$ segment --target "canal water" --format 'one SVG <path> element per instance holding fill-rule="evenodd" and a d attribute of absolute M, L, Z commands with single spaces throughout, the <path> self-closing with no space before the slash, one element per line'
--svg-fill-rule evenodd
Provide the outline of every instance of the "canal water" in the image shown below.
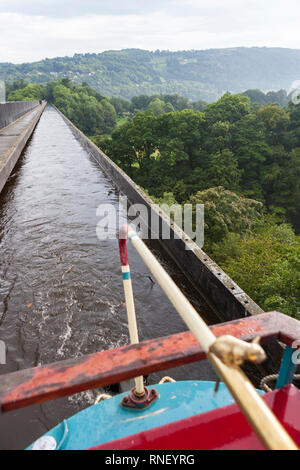
<path fill-rule="evenodd" d="M 53 108 L 47 107 L 32 137 L 0 198 L 0 337 L 7 345 L 7 365 L 0 365 L 0 375 L 5 373 L 128 344 L 128 333 L 117 240 L 100 241 L 95 233 L 99 218 L 96 213 L 97 207 L 102 204 L 112 203 L 119 211 L 119 193 L 113 182 L 106 177 L 99 166 L 81 146 L 60 116 Z M 79 394 L 6 414 L 0 415 L 0 449 L 21 449 L 62 420 L 93 403 L 99 390 Z M 147 339 L 158 337 L 186 330 L 185 326 L 157 284 L 152 282 L 149 272 L 133 249 L 129 247 L 130 258 L 140 338 Z M 174 279 L 186 293 L 201 314 L 215 321 L 204 302 L 192 291 L 176 267 L 154 246 L 150 246 Z M 215 377 L 207 361 L 168 371 L 175 379 L 211 379 Z M 162 372 L 149 377 L 150 382 L 154 383 L 167 373 Z"/>

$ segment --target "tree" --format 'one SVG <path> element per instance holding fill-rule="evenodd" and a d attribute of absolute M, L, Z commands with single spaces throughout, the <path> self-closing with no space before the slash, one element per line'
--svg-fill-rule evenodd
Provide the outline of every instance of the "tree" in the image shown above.
<path fill-rule="evenodd" d="M 76 105 L 75 102 L 74 97 L 70 89 L 65 87 L 61 84 L 57 84 L 53 89 L 53 97 L 54 103 L 60 111 L 64 114 L 70 119 L 73 117 L 73 111 Z"/>
<path fill-rule="evenodd" d="M 249 97 L 252 103 L 256 103 L 261 106 L 264 106 L 268 104 L 273 104 L 277 103 L 278 105 L 282 107 L 286 107 L 288 104 L 288 99 L 286 90 L 280 90 L 277 92 L 271 91 L 266 94 L 261 91 L 262 90 L 257 89 L 253 90 L 248 90 L 242 94 Z"/>
<path fill-rule="evenodd" d="M 26 87 L 29 84 L 23 79 L 17 79 L 19 80 L 15 80 L 11 83 L 12 82 L 5 82 L 6 94 L 7 98 L 8 97 L 10 93 L 16 90 L 22 89 Z"/>
<path fill-rule="evenodd" d="M 242 94 L 248 97 L 249 97 L 252 103 L 256 103 L 262 106 L 266 105 L 267 103 L 267 99 L 265 93 L 258 89 L 250 89 Z"/>
<path fill-rule="evenodd" d="M 109 99 L 111 103 L 114 107 L 117 114 L 117 115 L 121 116 L 125 113 L 130 113 L 132 110 L 132 106 L 130 101 L 122 99 L 122 98 L 113 97 Z"/>
<path fill-rule="evenodd" d="M 214 153 L 221 152 L 225 150 L 232 150 L 232 135 L 234 127 L 227 121 L 216 121 L 211 125 L 207 125 L 207 120 L 206 122 L 207 128 L 204 143 L 203 141 L 203 146 L 208 153 Z M 206 117 L 206 114 L 203 115 Z"/>
<path fill-rule="evenodd" d="M 231 151 L 226 149 L 210 156 L 209 165 L 203 174 L 203 178 L 206 183 L 207 187 L 212 187 L 221 186 L 228 190 L 235 191 L 240 191 L 240 183 L 242 175 L 242 171 L 238 167 L 238 162 L 237 158 Z"/>
<path fill-rule="evenodd" d="M 250 113 L 250 99 L 242 94 L 231 95 L 230 93 L 225 93 L 217 102 L 207 105 L 205 111 L 206 119 L 210 125 L 218 121 L 233 123 L 241 120 L 245 116 Z"/>
<path fill-rule="evenodd" d="M 187 162 L 188 166 L 184 163 L 182 170 L 178 175 L 181 179 L 184 174 L 188 176 L 186 172 L 198 166 L 203 154 L 203 144 L 205 128 L 205 122 L 203 113 L 187 109 L 179 112 L 164 114 L 158 117 L 156 126 L 158 137 L 158 147 L 162 159 L 170 159 L 174 162 L 178 162 L 181 168 L 183 162 Z"/>
<path fill-rule="evenodd" d="M 300 238 L 295 236 L 291 227 L 285 224 L 278 225 L 269 218 L 265 216 L 257 225 L 253 232 L 248 232 L 244 237 L 228 235 L 220 244 L 215 244 L 210 254 L 233 279 L 243 289 L 266 311 L 276 310 L 300 319 L 300 303 L 299 299 L 300 285 L 299 276 Z"/>
<path fill-rule="evenodd" d="M 57 107 L 81 130 L 89 136 L 108 133 L 112 131 L 116 125 L 117 117 L 116 111 L 111 103 L 101 95 L 93 90 L 88 85 L 83 84 L 76 87 L 68 80 L 61 80 L 48 84 L 45 88 L 45 92 Z"/>
<path fill-rule="evenodd" d="M 197 101 L 192 103 L 192 107 L 194 110 L 201 111 L 201 112 L 204 111 L 207 105 L 207 104 L 208 103 L 203 100 L 199 100 Z"/>
<path fill-rule="evenodd" d="M 110 140 L 105 142 L 105 146 L 109 153 L 108 154 L 114 161 L 118 161 L 123 169 L 125 169 L 132 176 L 132 166 L 136 166 L 142 176 L 145 172 L 150 160 L 154 158 L 154 153 L 156 149 L 155 122 L 155 118 L 152 112 L 148 112 L 146 113 L 138 113 L 133 117 L 132 121 L 127 122 L 113 131 Z"/>
<path fill-rule="evenodd" d="M 259 121 L 254 113 L 249 113 L 240 119 L 234 126 L 232 133 L 232 144 L 231 149 L 236 156 L 237 154 L 240 169 L 243 170 L 241 186 L 245 195 L 255 199 L 263 200 L 262 179 L 264 162 L 266 161 L 271 154 L 271 149 L 267 143 L 263 123 Z"/>
<path fill-rule="evenodd" d="M 158 98 L 156 98 L 150 102 L 147 108 L 149 111 L 153 112 L 154 115 L 157 116 L 164 113 L 165 111 L 165 103 L 161 100 Z"/>
<path fill-rule="evenodd" d="M 266 130 L 267 140 L 270 145 L 276 145 L 284 142 L 286 132 L 287 132 L 290 122 L 290 117 L 286 110 L 281 109 L 279 105 L 274 104 L 265 106 L 259 109 L 258 113 L 258 117 L 264 124 Z"/>
<path fill-rule="evenodd" d="M 164 110 L 165 113 L 174 112 L 175 110 L 173 105 L 169 102 L 168 101 L 165 105 Z"/>
<path fill-rule="evenodd" d="M 102 99 L 100 103 L 105 127 L 104 131 L 108 133 L 112 131 L 115 127 L 117 122 L 117 115 L 115 109 L 111 103 L 106 99 Z"/>
<path fill-rule="evenodd" d="M 226 190 L 221 186 L 197 192 L 195 195 L 191 196 L 189 202 L 193 204 L 204 204 L 205 216 L 205 243 L 208 247 L 215 242 L 219 242 L 223 239 L 230 233 L 242 234 L 251 229 L 259 217 L 262 206 L 260 202 L 242 197 L 231 191 Z"/>
<path fill-rule="evenodd" d="M 43 89 L 41 85 L 29 84 L 28 85 L 20 89 L 11 92 L 8 97 L 8 101 L 33 101 L 43 99 L 44 95 Z"/>
<path fill-rule="evenodd" d="M 290 149 L 298 147 L 300 147 L 300 104 L 294 105 L 296 104 L 290 103 L 288 109 L 290 116 L 290 123 L 288 131 L 287 147 Z"/>
<path fill-rule="evenodd" d="M 281 145 L 273 149 L 272 159 L 265 168 L 264 173 L 264 188 L 266 203 L 270 209 L 281 209 L 286 216 L 288 221 L 292 223 L 298 234 L 300 230 L 300 148 L 293 149 L 289 152 L 285 150 Z"/>
<path fill-rule="evenodd" d="M 140 95 L 132 98 L 131 101 L 133 109 L 142 110 L 146 110 L 146 109 L 151 101 L 152 101 L 153 97 L 146 95 Z"/>

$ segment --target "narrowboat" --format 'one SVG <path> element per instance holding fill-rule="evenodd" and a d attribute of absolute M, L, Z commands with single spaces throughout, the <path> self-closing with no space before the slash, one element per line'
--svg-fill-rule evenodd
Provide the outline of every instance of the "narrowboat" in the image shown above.
<path fill-rule="evenodd" d="M 95 404 L 65 420 L 30 445 L 27 450 L 260 450 L 297 450 L 300 443 L 300 391 L 293 383 L 300 355 L 300 322 L 279 312 L 270 312 L 208 327 L 131 226 L 125 226 L 120 229 L 119 242 L 124 290 L 131 344 L 127 346 L 8 374 L 1 377 L 0 392 L 1 410 L 5 412 L 80 392 L 134 379 L 134 385 L 131 390 L 117 395 L 100 394 Z M 139 342 L 127 248 L 129 239 L 188 327 L 189 331 L 158 339 Z M 146 386 L 143 377 L 150 374 L 202 360 L 208 358 L 220 379 L 216 382 L 195 380 L 175 382 L 171 377 L 166 377 L 156 385 Z M 261 389 L 256 390 L 241 368 L 245 363 L 262 364 L 267 357 L 263 345 L 275 339 L 280 343 L 283 352 L 281 365 L 277 375 L 269 377 L 262 381 Z M 272 380 L 275 384 L 274 391 L 269 387 Z"/>

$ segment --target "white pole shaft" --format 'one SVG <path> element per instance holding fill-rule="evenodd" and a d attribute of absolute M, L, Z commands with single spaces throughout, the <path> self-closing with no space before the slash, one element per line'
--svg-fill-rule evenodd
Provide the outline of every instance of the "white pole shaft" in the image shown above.
<path fill-rule="evenodd" d="M 135 309 L 132 285 L 130 277 L 130 270 L 129 266 L 122 266 L 122 272 L 127 274 L 128 279 L 124 279 L 123 275 L 123 283 L 127 313 L 129 332 L 131 344 L 138 344 L 139 342 L 138 332 L 137 325 Z M 136 378 L 135 379 L 135 386 L 136 384 L 135 390 L 138 395 L 144 395 L 144 386 L 143 377 L 141 376 Z"/>

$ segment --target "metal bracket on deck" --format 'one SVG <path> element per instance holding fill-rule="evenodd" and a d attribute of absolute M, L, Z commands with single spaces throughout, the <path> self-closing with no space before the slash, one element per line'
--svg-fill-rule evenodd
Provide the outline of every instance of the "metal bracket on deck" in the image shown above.
<path fill-rule="evenodd" d="M 135 409 L 144 409 L 146 408 L 158 398 L 159 398 L 159 396 L 158 392 L 154 389 L 149 390 L 147 387 L 144 387 L 144 392 L 146 392 L 142 395 L 138 395 L 136 392 L 135 386 L 130 392 L 129 395 L 125 396 L 122 401 L 121 404 L 123 407 Z"/>

